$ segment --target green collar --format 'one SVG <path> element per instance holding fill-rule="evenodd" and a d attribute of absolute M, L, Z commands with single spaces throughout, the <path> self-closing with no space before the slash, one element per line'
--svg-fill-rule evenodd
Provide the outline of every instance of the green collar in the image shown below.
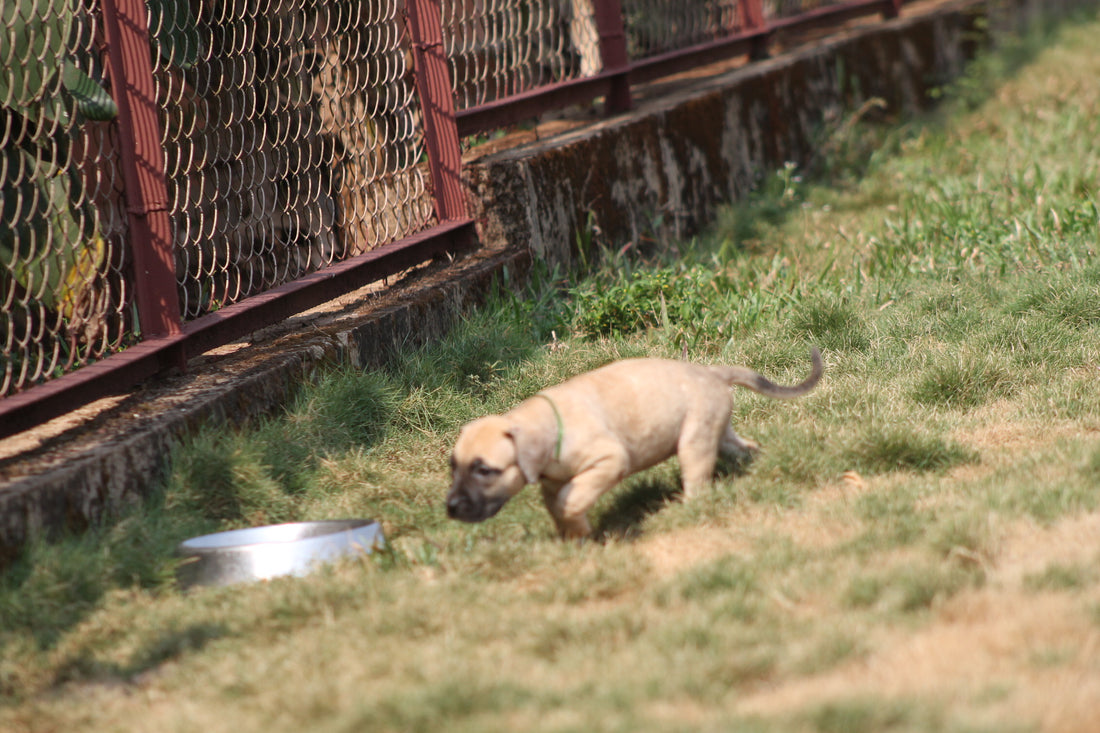
<path fill-rule="evenodd" d="M 560 413 L 554 402 L 547 396 L 541 393 L 537 393 L 533 396 L 539 397 L 547 401 L 553 411 L 556 423 L 557 429 L 556 439 L 554 451 L 554 460 L 560 460 L 562 446 L 564 435 L 564 424 Z"/>

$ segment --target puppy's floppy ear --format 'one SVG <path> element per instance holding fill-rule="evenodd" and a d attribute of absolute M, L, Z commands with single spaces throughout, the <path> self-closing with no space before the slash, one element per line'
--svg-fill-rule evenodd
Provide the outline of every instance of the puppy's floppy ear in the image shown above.
<path fill-rule="evenodd" d="M 541 475 L 541 468 L 545 465 L 546 459 L 545 452 L 543 448 L 530 432 L 513 423 L 505 433 L 514 443 L 516 454 L 516 463 L 528 484 L 536 483 Z"/>

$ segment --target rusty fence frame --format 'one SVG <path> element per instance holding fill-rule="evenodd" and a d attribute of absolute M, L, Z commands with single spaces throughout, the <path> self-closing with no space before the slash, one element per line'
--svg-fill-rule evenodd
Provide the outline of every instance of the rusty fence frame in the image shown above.
<path fill-rule="evenodd" d="M 899 17 L 903 5 L 914 0 L 852 0 L 815 8 L 795 15 L 773 19 L 766 19 L 762 0 L 739 0 L 746 27 L 744 31 L 719 39 L 641 59 L 631 60 L 627 56 L 626 37 L 620 0 L 595 0 L 595 22 L 599 38 L 602 71 L 592 76 L 545 85 L 532 90 L 459 111 L 457 115 L 458 134 L 462 137 L 485 133 L 530 119 L 544 112 L 605 98 L 605 114 L 623 113 L 632 107 L 631 87 L 722 60 L 744 55 L 756 60 L 767 57 L 769 43 L 777 33 L 832 27 L 860 17 L 879 15 L 885 20 Z"/>
<path fill-rule="evenodd" d="M 441 0 L 407 0 L 406 11 L 414 62 L 415 83 L 423 112 L 424 135 L 438 224 L 426 230 L 340 262 L 186 323 L 181 318 L 174 269 L 167 187 L 149 42 L 148 16 L 144 0 L 101 0 L 107 56 L 119 111 L 117 122 L 135 283 L 135 299 L 142 331 L 140 343 L 64 375 L 0 399 L 0 439 L 22 432 L 97 399 L 119 393 L 170 368 L 185 369 L 188 359 L 351 291 L 439 257 L 461 253 L 476 245 L 477 238 L 461 182 L 461 138 L 510 126 L 552 110 L 603 98 L 605 114 L 621 113 L 632 108 L 631 86 L 727 58 L 747 55 L 753 59 L 766 57 L 770 40 L 777 32 L 834 26 L 855 18 L 879 14 L 886 19 L 897 17 L 905 0 L 851 0 L 772 20 L 764 17 L 762 0 L 740 0 L 745 29 L 735 35 L 639 60 L 628 59 L 621 0 L 595 0 L 594 7 L 603 70 L 592 76 L 551 84 L 456 112 L 449 60 L 444 53 Z"/>

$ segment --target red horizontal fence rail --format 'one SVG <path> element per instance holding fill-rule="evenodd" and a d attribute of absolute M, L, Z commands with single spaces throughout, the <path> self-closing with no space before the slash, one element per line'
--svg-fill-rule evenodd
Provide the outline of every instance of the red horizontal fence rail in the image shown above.
<path fill-rule="evenodd" d="M 631 70 L 632 78 L 641 83 L 684 71 L 703 65 L 743 55 L 753 58 L 763 58 L 767 56 L 767 43 L 770 36 L 770 31 L 765 21 L 762 0 L 741 0 L 740 6 L 744 21 L 744 31 L 723 38 L 671 51 L 634 62 Z"/>
<path fill-rule="evenodd" d="M 409 0 L 406 11 L 416 90 L 422 112 L 423 135 L 437 224 L 423 231 L 336 263 L 183 323 L 177 291 L 168 192 L 156 103 L 155 72 L 150 63 L 150 32 L 144 0 L 100 0 L 108 65 L 119 112 L 117 124 L 135 302 L 142 340 L 120 352 L 29 389 L 0 398 L 0 439 L 33 427 L 95 399 L 118 393 L 169 368 L 185 366 L 187 359 L 348 292 L 437 257 L 458 253 L 477 242 L 461 182 L 460 137 L 504 127 L 551 110 L 604 97 L 606 114 L 620 113 L 632 107 L 631 86 L 729 57 L 766 55 L 770 38 L 775 32 L 825 26 L 877 13 L 886 18 L 898 16 L 903 0 L 860 0 L 834 4 L 782 18 L 765 19 L 762 0 L 739 0 L 740 26 L 728 36 L 631 60 L 621 0 L 594 0 L 592 20 L 599 39 L 600 70 L 580 78 L 550 84 L 456 111 L 451 67 L 445 49 L 440 0 Z"/>
<path fill-rule="evenodd" d="M 817 8 L 784 18 L 766 19 L 762 0 L 741 0 L 740 6 L 744 23 L 744 30 L 724 37 L 640 59 L 627 59 L 620 0 L 596 0 L 596 22 L 600 28 L 601 53 L 604 62 L 603 71 L 592 76 L 553 84 L 458 111 L 458 133 L 463 137 L 488 132 L 533 118 L 544 112 L 605 98 L 605 110 L 609 115 L 631 108 L 629 86 L 623 87 L 625 79 L 631 84 L 643 83 L 718 61 L 743 55 L 756 59 L 767 56 L 768 40 L 778 31 L 792 31 L 837 25 L 856 18 L 879 14 L 888 19 L 898 17 L 902 4 L 913 0 L 853 0 Z"/>
<path fill-rule="evenodd" d="M 363 286 L 398 273 L 434 257 L 462 251 L 473 241 L 472 221 L 457 218 L 428 231 L 341 262 L 184 324 L 180 332 L 171 336 L 148 339 L 119 353 L 70 374 L 0 400 L 0 438 L 26 430 L 73 409 L 74 404 L 82 404 L 113 394 L 179 364 L 179 354 L 197 355 Z"/>
<path fill-rule="evenodd" d="M 769 24 L 772 31 L 832 26 L 857 18 L 879 13 L 886 18 L 896 18 L 900 13 L 902 0 L 857 0 L 811 9 L 798 15 L 774 20 Z"/>

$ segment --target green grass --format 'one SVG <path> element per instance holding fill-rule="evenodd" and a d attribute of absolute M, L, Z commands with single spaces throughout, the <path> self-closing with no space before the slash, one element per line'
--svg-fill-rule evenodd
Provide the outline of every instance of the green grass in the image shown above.
<path fill-rule="evenodd" d="M 919 704 L 909 701 L 891 701 L 885 704 L 881 700 L 869 699 L 849 699 L 825 704 L 808 716 L 812 730 L 818 733 L 871 733 L 879 731 L 942 730 L 942 715 Z"/>
<path fill-rule="evenodd" d="M 152 497 L 82 535 L 37 542 L 0 577 L 0 727 L 4 730 L 654 730 L 833 731 L 1032 730 L 1055 712 L 1080 723 L 1095 711 L 1095 700 L 1066 708 L 1056 692 L 1061 677 L 1097 682 L 1096 669 L 1079 639 L 1095 633 L 1100 597 L 1095 549 L 1072 540 L 1095 531 L 1100 481 L 1100 268 L 1094 261 L 1100 234 L 1100 99 L 1095 21 L 1083 20 L 983 59 L 933 116 L 886 125 L 863 123 L 837 128 L 810 175 L 786 165 L 691 242 L 656 241 L 643 257 L 603 252 L 585 278 L 538 270 L 521 298 L 502 291 L 438 345 L 398 355 L 388 369 L 366 373 L 344 366 L 316 376 L 282 412 L 233 429 L 210 425 L 174 448 L 169 475 Z M 682 503 L 676 460 L 630 478 L 594 510 L 595 542 L 558 542 L 536 490 L 523 492 L 495 518 L 478 526 L 450 522 L 443 511 L 450 447 L 462 423 L 504 409 L 547 385 L 620 357 L 649 355 L 748 365 L 781 382 L 802 379 L 811 343 L 824 349 L 828 372 L 815 394 L 787 403 L 735 392 L 734 424 L 765 447 L 752 464 L 730 467 L 702 497 Z M 374 517 L 384 524 L 388 550 L 331 566 L 305 579 L 184 592 L 174 582 L 174 545 L 195 534 L 263 523 L 351 516 Z M 910 665 L 939 633 L 957 646 Z"/>
<path fill-rule="evenodd" d="M 1040 572 L 1030 574 L 1024 578 L 1024 585 L 1030 589 L 1039 590 L 1070 591 L 1090 586 L 1096 579 L 1096 572 L 1091 565 L 1087 566 L 1077 565 L 1065 565 L 1053 563 Z"/>

